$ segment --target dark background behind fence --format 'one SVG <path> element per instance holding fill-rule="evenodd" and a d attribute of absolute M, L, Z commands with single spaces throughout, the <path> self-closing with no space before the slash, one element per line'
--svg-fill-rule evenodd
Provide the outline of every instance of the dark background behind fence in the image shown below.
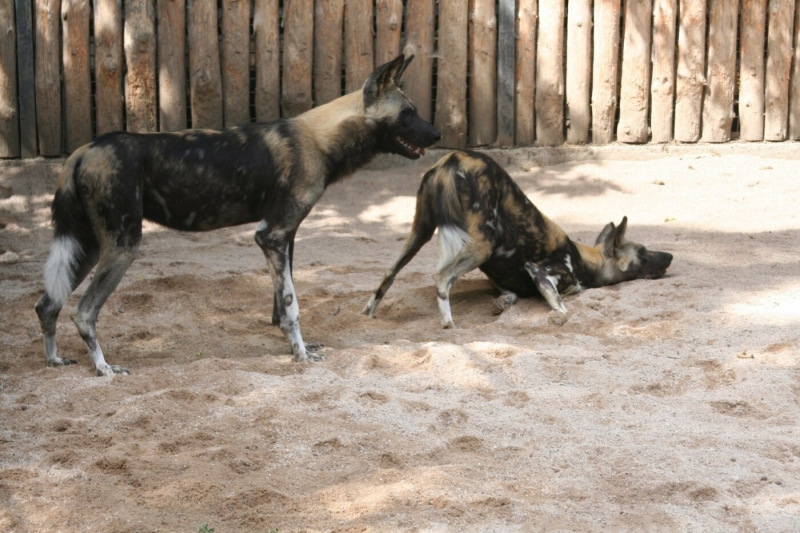
<path fill-rule="evenodd" d="M 0 0 L 0 157 L 59 156 L 108 131 L 171 131 L 189 127 L 212 128 L 290 117 L 359 88 L 374 67 L 403 52 L 417 56 L 405 76 L 405 89 L 423 116 L 443 132 L 443 147 L 584 144 L 670 142 L 780 141 L 800 138 L 800 4 L 792 0 L 126 0 Z"/>

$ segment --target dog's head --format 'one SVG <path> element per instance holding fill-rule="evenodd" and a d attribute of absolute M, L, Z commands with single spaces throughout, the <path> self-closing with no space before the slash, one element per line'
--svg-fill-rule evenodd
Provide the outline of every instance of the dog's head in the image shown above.
<path fill-rule="evenodd" d="M 414 106 L 400 88 L 400 83 L 403 73 L 414 56 L 405 57 L 402 53 L 393 60 L 377 68 L 366 81 L 363 88 L 363 96 L 366 118 L 375 122 L 379 140 L 379 151 L 398 154 L 411 159 L 417 159 L 425 153 L 425 148 L 432 146 L 441 138 L 441 133 L 418 115 Z"/>
<path fill-rule="evenodd" d="M 624 281 L 636 279 L 656 279 L 664 276 L 673 258 L 671 254 L 664 252 L 650 251 L 643 245 L 630 241 L 625 241 L 625 234 L 627 227 L 627 217 L 617 226 L 612 222 L 606 225 L 596 239 L 595 247 L 600 249 L 603 259 L 602 267 L 596 274 L 595 283 L 599 286 L 611 285 Z"/>

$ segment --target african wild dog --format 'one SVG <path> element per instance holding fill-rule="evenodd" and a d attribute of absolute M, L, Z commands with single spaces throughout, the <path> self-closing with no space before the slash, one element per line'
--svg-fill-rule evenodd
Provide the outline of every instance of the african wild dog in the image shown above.
<path fill-rule="evenodd" d="M 259 221 L 254 237 L 266 258 L 274 286 L 273 323 L 279 325 L 292 347 L 295 361 L 321 358 L 312 344 L 305 346 L 299 327 L 299 310 L 291 275 L 293 247 L 296 230 L 328 186 L 348 176 L 379 153 L 396 153 L 415 160 L 440 138 L 440 132 L 417 115 L 415 108 L 399 87 L 400 78 L 413 57 L 400 56 L 374 70 L 361 89 L 298 116 L 265 124 L 250 124 L 223 130 L 190 130 L 172 133 L 133 134 L 120 132 L 104 135 L 75 151 L 64 164 L 51 210 L 56 235 L 45 268 L 46 291 L 36 305 L 45 341 L 47 366 L 61 366 L 75 361 L 57 356 L 55 337 L 57 317 L 66 300 L 97 263 L 95 275 L 79 302 L 72 318 L 90 352 L 98 376 L 129 372 L 121 367 L 108 365 L 97 341 L 95 327 L 99 311 L 133 261 L 141 239 L 143 218 L 182 231 L 205 231 Z"/>
<path fill-rule="evenodd" d="M 480 267 L 502 294 L 494 303 L 499 314 L 515 303 L 518 297 L 541 293 L 552 309 L 550 321 L 561 326 L 566 320 L 566 310 L 560 295 L 640 278 L 651 279 L 662 277 L 673 259 L 670 253 L 648 251 L 644 246 L 625 240 L 627 217 L 617 227 L 611 222 L 602 230 L 593 247 L 572 241 L 562 229 L 539 211 L 506 172 L 489 156 L 469 151 L 457 151 L 444 156 L 425 174 L 417 195 L 416 211 L 411 232 L 396 263 L 386 274 L 362 312 L 374 318 L 378 305 L 392 284 L 396 275 L 430 239 L 438 226 L 440 258 L 435 277 L 442 327 L 453 327 L 448 293 L 458 276 Z"/>

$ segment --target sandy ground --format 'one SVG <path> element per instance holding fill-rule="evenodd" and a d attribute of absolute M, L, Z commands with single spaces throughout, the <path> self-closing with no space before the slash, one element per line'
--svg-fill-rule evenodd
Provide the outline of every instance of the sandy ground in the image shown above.
<path fill-rule="evenodd" d="M 374 287 L 397 256 L 410 225 L 420 174 L 441 152 L 409 167 L 386 159 L 328 191 L 297 234 L 295 273 L 304 336 L 325 343 L 325 362 L 295 365 L 280 330 L 271 326 L 271 283 L 250 225 L 204 234 L 178 233 L 148 224 L 139 258 L 100 315 L 98 332 L 109 362 L 131 368 L 132 376 L 94 378 L 88 355 L 66 311 L 58 324 L 60 351 L 80 364 L 60 369 L 45 368 L 42 342 L 33 307 L 42 289 L 41 278 L 50 239 L 49 204 L 61 160 L 0 163 L 0 185 L 13 186 L 14 196 L 0 202 L 0 309 L 0 525 L 3 532 L 197 532 L 202 524 L 226 532 L 505 531 L 800 531 L 800 198 L 798 144 L 493 151 L 537 205 L 577 240 L 591 243 L 604 224 L 629 216 L 629 238 L 675 255 L 667 278 L 586 291 L 566 299 L 571 319 L 561 327 L 549 325 L 544 301 L 527 298 L 498 318 L 492 314 L 493 289 L 478 270 L 455 284 L 452 301 L 456 329 L 441 331 L 431 277 L 437 258 L 434 238 L 399 276 L 373 320 L 359 314 Z"/>

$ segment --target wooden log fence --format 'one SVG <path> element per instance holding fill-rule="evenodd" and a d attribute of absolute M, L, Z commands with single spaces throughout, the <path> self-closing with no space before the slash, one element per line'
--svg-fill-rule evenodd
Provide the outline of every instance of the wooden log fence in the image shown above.
<path fill-rule="evenodd" d="M 226 127 L 293 116 L 360 88 L 371 70 L 402 52 L 415 55 L 402 86 L 422 117 L 432 121 L 443 135 L 440 147 L 521 146 L 555 146 L 564 144 L 673 143 L 800 140 L 800 0 L 0 0 L 0 159 L 65 155 L 96 136 L 113 131 L 143 132 Z"/>

